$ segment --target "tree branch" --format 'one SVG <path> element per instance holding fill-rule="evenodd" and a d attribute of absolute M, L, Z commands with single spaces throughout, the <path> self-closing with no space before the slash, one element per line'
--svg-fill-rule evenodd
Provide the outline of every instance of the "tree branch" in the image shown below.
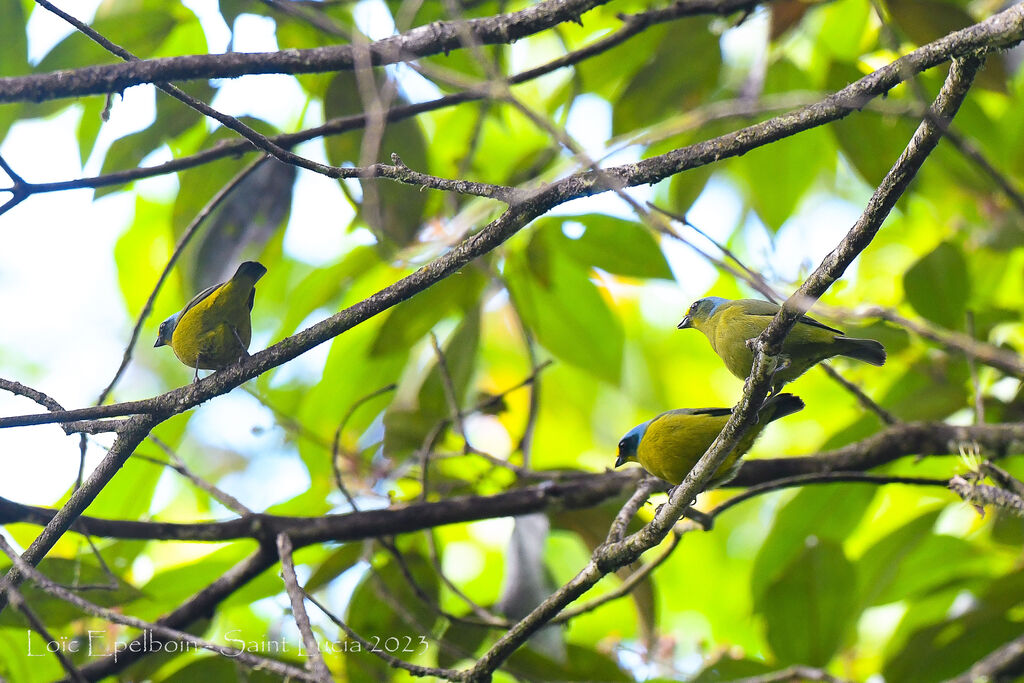
<path fill-rule="evenodd" d="M 465 47 L 463 37 L 468 33 L 476 43 L 485 45 L 508 44 L 568 21 L 580 21 L 581 15 L 610 0 L 545 0 L 518 12 L 468 20 L 437 22 L 376 41 L 366 46 L 338 45 L 300 50 L 292 49 L 266 53 L 235 53 L 169 57 L 119 64 L 93 66 L 44 74 L 0 78 L 0 102 L 41 101 L 94 94 L 118 93 L 131 86 L 162 81 L 228 78 L 257 74 L 296 74 L 344 71 L 356 68 L 359 50 L 367 52 L 370 65 L 381 66 L 449 52 Z M 680 0 L 676 4 L 695 14 L 727 14 L 752 8 L 760 3 L 749 0 Z"/>
<path fill-rule="evenodd" d="M 510 629 L 465 673 L 465 681 L 489 681 L 492 672 L 528 638 L 589 589 L 606 574 L 633 561 L 667 535 L 688 505 L 754 422 L 766 395 L 783 340 L 804 310 L 795 310 L 792 296 L 752 345 L 754 353 L 753 366 L 744 388 L 743 396 L 720 434 L 649 524 L 621 542 L 604 544 L 596 549 L 586 567 Z M 933 107 L 933 115 L 921 123 L 904 152 L 873 195 L 861 217 L 840 243 L 798 290 L 801 296 L 815 299 L 831 285 L 872 239 L 886 216 L 941 137 L 942 130 L 933 123 L 951 119 L 961 104 L 981 63 L 977 56 L 954 62 Z M 1020 17 L 1024 17 L 1024 8 L 1018 8 Z"/>

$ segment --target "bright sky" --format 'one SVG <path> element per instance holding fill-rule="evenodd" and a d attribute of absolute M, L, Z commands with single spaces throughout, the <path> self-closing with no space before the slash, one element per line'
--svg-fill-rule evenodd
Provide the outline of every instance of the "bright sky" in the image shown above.
<path fill-rule="evenodd" d="M 4 249 L 0 250 L 0 308 L 4 313 L 0 377 L 21 381 L 47 393 L 69 408 L 91 405 L 116 370 L 133 322 L 124 310 L 112 254 L 115 241 L 132 220 L 134 199 L 131 193 L 109 195 L 93 203 L 90 190 L 35 196 L 0 218 Z M 806 263 L 817 264 L 859 215 L 858 206 L 818 196 L 809 197 L 772 243 L 756 217 L 745 217 L 737 192 L 727 182 L 712 179 L 688 216 L 717 239 L 725 239 L 742 220 L 753 267 L 770 261 L 776 273 L 793 278 Z M 269 413 L 247 394 L 237 391 L 202 406 L 192 424 L 195 435 L 213 447 L 225 445 L 257 459 L 243 472 L 230 476 L 222 487 L 257 509 L 304 491 L 309 481 L 296 455 L 287 448 Z M 149 125 L 154 115 L 154 92 L 150 86 L 132 87 L 116 100 L 92 158 L 81 167 L 75 133 L 80 113 L 76 107 L 53 118 L 17 123 L 0 148 L 5 159 L 28 181 L 63 180 L 97 173 L 106 147 L 115 139 Z M 77 437 L 67 437 L 55 426 L 0 430 L 0 452 L 6 456 L 5 475 L 0 481 L 0 495 L 29 504 L 48 505 L 65 492 L 74 480 L 78 464 Z M 290 256 L 317 265 L 331 262 L 351 246 L 351 239 L 317 229 L 317 216 L 351 210 L 334 181 L 300 170 L 284 245 Z M 320 112 L 313 106 L 301 122 L 304 97 L 293 78 L 270 75 L 224 81 L 212 105 L 229 115 L 253 114 L 287 130 L 318 124 Z M 643 292 L 643 310 L 659 323 L 674 324 L 689 302 L 705 293 L 715 277 L 713 269 L 685 246 L 669 242 L 664 246 L 679 284 L 653 286 Z M 568 130 L 593 156 L 603 155 L 611 130 L 611 112 L 606 103 L 596 97 L 582 97 L 568 116 Z M 235 26 L 236 51 L 276 50 L 273 21 L 243 14 Z M 37 6 L 31 18 L 30 57 L 37 61 L 69 31 L 62 22 Z M 213 52 L 225 50 L 229 35 L 213 0 L 194 0 L 184 3 L 200 16 Z M 759 13 L 723 38 L 723 46 L 731 59 L 744 59 L 749 46 L 759 44 L 750 34 L 767 30 L 766 14 Z M 364 30 L 376 39 L 394 31 L 380 0 L 363 0 L 356 11 Z M 622 201 L 609 194 L 573 201 L 558 210 L 565 214 L 600 211 L 630 218 Z M 0 415 L 39 412 L 36 404 L 0 392 Z M 158 178 L 137 184 L 139 193 L 162 198 L 177 188 L 174 178 Z M 399 72 L 408 94 L 415 99 L 434 96 L 435 91 L 407 71 Z M 296 371 L 316 373 L 326 353 L 298 361 Z M 79 18 L 89 20 L 98 0 L 78 0 L 73 8 Z M 300 148 L 298 152 L 324 162 L 322 145 L 315 141 Z M 629 148 L 609 160 L 609 164 L 634 161 L 640 151 Z M 145 338 L 137 347 L 137 356 L 154 352 Z M 641 201 L 651 198 L 647 187 L 630 191 Z M 97 462 L 103 451 L 93 445 L 88 462 Z M 166 158 L 166 150 L 143 162 L 149 164 Z M 276 482 L 272 492 L 265 485 L 269 475 Z M 273 340 L 255 339 L 254 349 Z M 251 427 L 264 428 L 256 437 Z M 225 424 L 239 427 L 226 433 Z"/>

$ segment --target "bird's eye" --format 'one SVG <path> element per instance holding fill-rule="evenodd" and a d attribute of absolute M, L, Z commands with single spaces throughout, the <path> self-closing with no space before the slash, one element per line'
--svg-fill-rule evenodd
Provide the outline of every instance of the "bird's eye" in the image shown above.
<path fill-rule="evenodd" d="M 618 448 L 621 450 L 625 448 L 626 443 L 625 438 L 618 443 Z"/>
<path fill-rule="evenodd" d="M 691 306 L 689 310 L 689 313 L 695 313 L 698 307 L 698 302 L 694 302 Z"/>

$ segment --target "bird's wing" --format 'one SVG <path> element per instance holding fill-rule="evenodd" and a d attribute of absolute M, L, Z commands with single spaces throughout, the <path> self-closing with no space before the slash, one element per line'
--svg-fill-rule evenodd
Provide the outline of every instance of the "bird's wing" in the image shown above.
<path fill-rule="evenodd" d="M 743 301 L 743 309 L 744 313 L 754 316 L 774 317 L 779 312 L 779 306 L 770 302 L 751 299 Z M 804 324 L 834 332 L 841 335 L 845 334 L 843 331 L 826 325 L 806 315 L 802 315 L 796 322 Z"/>
<path fill-rule="evenodd" d="M 659 417 L 670 415 L 702 415 L 716 417 L 728 416 L 732 414 L 732 408 L 707 408 L 685 409 L 672 410 L 662 413 Z"/>
<path fill-rule="evenodd" d="M 223 283 L 210 286 L 200 292 L 191 299 L 179 315 L 179 322 L 186 312 L 197 305 L 206 298 L 211 295 L 214 291 L 220 287 Z"/>

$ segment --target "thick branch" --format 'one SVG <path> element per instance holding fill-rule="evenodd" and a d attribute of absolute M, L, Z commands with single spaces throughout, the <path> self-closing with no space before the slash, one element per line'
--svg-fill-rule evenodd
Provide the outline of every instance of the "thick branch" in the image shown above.
<path fill-rule="evenodd" d="M 75 490 L 68 501 L 53 517 L 42 531 L 20 557 L 24 562 L 33 566 L 37 565 L 58 540 L 72 525 L 123 465 L 157 422 L 154 418 L 141 416 L 129 420 L 118 434 L 113 445 L 82 486 Z M 0 612 L 6 607 L 7 599 L 6 588 L 18 586 L 25 578 L 21 571 L 15 564 L 0 581 Z"/>
<path fill-rule="evenodd" d="M 38 415 L 0 418 L 0 427 L 50 423 L 145 413 L 159 415 L 181 412 L 226 391 L 259 374 L 280 365 L 440 281 L 470 261 L 494 249 L 536 217 L 569 200 L 615 188 L 619 181 L 628 186 L 658 181 L 681 171 L 745 152 L 778 139 L 845 116 L 867 98 L 884 93 L 909 73 L 934 65 L 949 55 L 983 48 L 984 29 L 994 31 L 992 39 L 997 45 L 1006 40 L 1019 41 L 1024 35 L 1024 4 L 1018 4 L 989 20 L 931 43 L 841 90 L 823 102 L 714 139 L 634 164 L 574 175 L 547 186 L 513 206 L 492 223 L 444 255 L 374 295 L 236 365 L 189 386 L 147 400 Z M 815 276 L 817 294 L 801 288 L 790 301 L 813 301 L 828 284 L 843 273 L 839 265 L 848 254 L 833 253 L 819 269 L 825 279 Z M 902 191 L 912 175 L 902 159 L 898 168 L 903 177 L 873 199 Z M 852 241 L 844 249 L 864 247 L 878 226 L 861 226 L 856 246 Z M 932 149 L 919 141 L 912 144 L 917 152 L 906 161 L 920 163 L 918 153 Z M 793 303 L 785 308 L 787 318 L 795 319 Z M 872 205 L 872 215 L 878 210 L 892 208 Z M 939 138 L 929 136 L 933 147 Z M 948 119 L 936 111 L 937 120 Z"/>
<path fill-rule="evenodd" d="M 253 539 L 273 547 L 277 534 L 287 534 L 296 547 L 327 541 L 343 542 L 418 531 L 448 524 L 562 509 L 588 508 L 615 497 L 624 496 L 641 474 L 638 470 L 597 475 L 578 475 L 561 482 L 551 481 L 492 496 L 472 496 L 451 498 L 444 501 L 315 517 L 289 517 L 255 514 L 224 522 L 182 524 L 79 517 L 71 529 L 94 536 L 128 539 L 181 540 L 216 542 L 243 539 Z M 56 513 L 51 509 L 22 505 L 0 497 L 0 524 L 20 522 L 48 524 Z"/>
<path fill-rule="evenodd" d="M 367 50 L 369 63 L 377 66 L 412 60 L 463 48 L 461 34 L 468 32 L 480 44 L 507 44 L 567 21 L 578 21 L 583 13 L 603 4 L 609 0 L 546 0 L 518 12 L 457 22 L 437 22 L 377 41 L 366 46 L 336 45 L 302 50 L 290 49 L 266 53 L 236 53 L 178 56 L 118 64 L 93 66 L 50 73 L 0 79 L 0 102 L 36 101 L 95 94 L 116 93 L 135 85 L 155 82 L 238 77 L 243 75 L 276 73 L 296 74 L 351 70 L 356 66 L 357 50 Z"/>
<path fill-rule="evenodd" d="M 101 65 L 48 73 L 0 79 L 0 102 L 41 101 L 67 97 L 120 92 L 129 87 L 145 83 L 236 77 L 257 74 L 299 74 L 354 70 L 359 59 L 378 66 L 414 60 L 463 48 L 467 36 L 480 45 L 508 44 L 568 21 L 580 22 L 582 14 L 610 0 L 545 0 L 518 12 L 468 20 L 435 22 L 366 45 L 336 45 L 307 49 L 288 49 L 275 52 L 208 54 L 161 58 L 121 64 Z M 760 3 L 756 0 L 678 0 L 673 6 L 661 11 L 667 14 L 727 14 L 752 9 Z"/>
<path fill-rule="evenodd" d="M 272 545 L 278 533 L 286 533 L 299 546 L 328 541 L 341 542 L 413 532 L 444 525 L 558 509 L 587 508 L 626 494 L 643 475 L 639 468 L 598 474 L 583 474 L 490 496 L 471 496 L 383 509 L 313 517 L 289 517 L 255 514 L 224 522 L 182 524 L 80 517 L 71 528 L 76 532 L 109 538 L 211 542 L 251 539 Z M 1024 423 L 957 426 L 939 422 L 901 423 L 853 444 L 811 456 L 744 460 L 738 475 L 725 486 L 750 488 L 802 475 L 863 472 L 905 457 L 955 454 L 964 443 L 978 444 L 980 450 L 994 460 L 1015 453 L 1024 453 Z M 0 497 L 0 525 L 19 522 L 45 525 L 56 515 L 53 509 L 23 505 Z"/>
<path fill-rule="evenodd" d="M 992 681 L 1015 680 L 1024 670 L 1024 635 L 1003 645 L 973 665 L 970 669 L 959 676 L 950 679 L 945 683 L 977 683 L 983 681 Z"/>

